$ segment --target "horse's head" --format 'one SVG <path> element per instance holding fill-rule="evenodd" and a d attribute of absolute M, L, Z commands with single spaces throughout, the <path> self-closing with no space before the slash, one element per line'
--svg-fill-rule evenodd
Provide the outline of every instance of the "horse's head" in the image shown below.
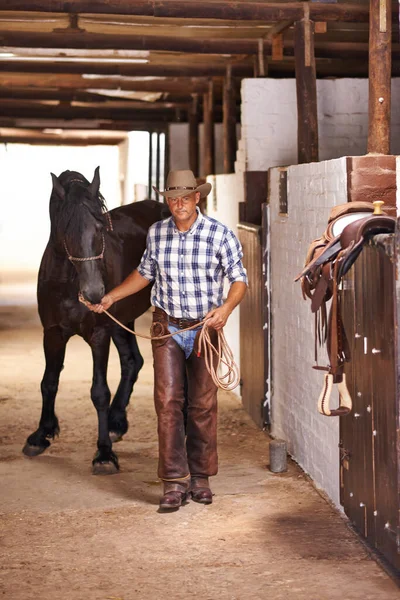
<path fill-rule="evenodd" d="M 65 171 L 57 178 L 52 172 L 53 187 L 50 202 L 51 236 L 53 242 L 60 251 L 64 252 L 75 268 L 79 278 L 80 290 L 86 300 L 92 303 L 99 303 L 105 292 L 103 255 L 105 248 L 105 233 L 107 225 L 105 214 L 106 209 L 104 201 L 99 192 L 100 184 L 99 167 L 97 167 L 91 184 L 81 173 L 70 171 Z"/>

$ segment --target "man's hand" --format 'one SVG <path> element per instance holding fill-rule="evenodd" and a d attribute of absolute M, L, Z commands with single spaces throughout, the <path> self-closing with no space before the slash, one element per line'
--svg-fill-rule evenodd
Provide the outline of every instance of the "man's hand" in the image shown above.
<path fill-rule="evenodd" d="M 97 313 L 101 313 L 110 308 L 114 302 L 113 298 L 110 294 L 106 294 L 102 299 L 100 303 L 94 305 L 89 303 L 85 303 L 88 308 L 92 311 Z"/>
<path fill-rule="evenodd" d="M 210 311 L 205 317 L 207 320 L 207 326 L 213 327 L 217 331 L 222 329 L 225 325 L 231 313 L 231 311 L 227 306 L 223 305 L 219 307 Z"/>

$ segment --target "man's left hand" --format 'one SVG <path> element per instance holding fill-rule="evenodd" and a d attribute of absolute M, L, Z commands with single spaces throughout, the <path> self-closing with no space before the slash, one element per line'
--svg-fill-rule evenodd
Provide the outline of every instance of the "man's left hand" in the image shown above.
<path fill-rule="evenodd" d="M 217 331 L 222 329 L 225 325 L 231 312 L 228 307 L 224 306 L 224 305 L 210 311 L 205 317 L 207 320 L 207 326 L 213 327 Z"/>

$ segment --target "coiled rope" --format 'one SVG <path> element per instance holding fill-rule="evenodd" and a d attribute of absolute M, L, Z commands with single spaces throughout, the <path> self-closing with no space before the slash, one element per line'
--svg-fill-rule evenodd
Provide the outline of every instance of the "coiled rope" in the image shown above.
<path fill-rule="evenodd" d="M 240 381 L 240 373 L 239 368 L 235 362 L 233 352 L 228 344 L 222 329 L 217 331 L 217 338 L 218 342 L 216 348 L 212 343 L 206 319 L 194 325 L 171 333 L 158 336 L 149 336 L 142 334 L 136 332 L 127 327 L 106 310 L 102 310 L 106 315 L 125 330 L 138 337 L 149 340 L 162 340 L 202 326 L 199 338 L 199 349 L 197 355 L 203 354 L 206 368 L 216 386 L 225 391 L 231 391 L 239 385 Z M 86 305 L 90 304 L 84 299 L 82 295 L 79 295 L 79 301 Z"/>

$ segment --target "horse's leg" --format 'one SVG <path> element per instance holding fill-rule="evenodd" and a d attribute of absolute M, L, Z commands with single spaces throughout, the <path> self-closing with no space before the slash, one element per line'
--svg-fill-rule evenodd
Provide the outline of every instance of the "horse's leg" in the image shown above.
<path fill-rule="evenodd" d="M 126 409 L 128 405 L 134 384 L 137 380 L 138 374 L 144 362 L 139 349 L 136 336 L 130 333 L 118 326 L 114 326 L 111 336 L 119 354 L 121 369 L 121 379 L 116 393 L 112 402 L 108 418 L 108 422 L 110 437 L 113 442 L 119 441 L 128 429 L 128 423 L 126 413 Z M 129 328 L 134 329 L 134 321 L 128 324 Z"/>
<path fill-rule="evenodd" d="M 92 462 L 94 474 L 111 474 L 116 473 L 119 469 L 118 460 L 116 455 L 112 450 L 112 443 L 109 436 L 108 427 L 108 414 L 111 394 L 107 382 L 107 370 L 109 353 L 110 335 L 106 329 L 102 328 L 97 328 L 93 333 L 90 340 L 90 344 L 93 358 L 93 377 L 91 391 L 91 398 L 98 415 L 98 438 L 97 445 L 98 449 Z"/>
<path fill-rule="evenodd" d="M 27 441 L 23 449 L 24 454 L 31 457 L 39 455 L 47 449 L 50 445 L 48 438 L 54 438 L 59 432 L 59 427 L 58 420 L 55 414 L 55 401 L 58 388 L 60 373 L 63 367 L 66 346 L 69 336 L 65 336 L 60 327 L 54 327 L 44 331 L 44 349 L 46 364 L 44 375 L 41 382 L 42 404 L 42 411 L 38 429 L 27 438 Z"/>

